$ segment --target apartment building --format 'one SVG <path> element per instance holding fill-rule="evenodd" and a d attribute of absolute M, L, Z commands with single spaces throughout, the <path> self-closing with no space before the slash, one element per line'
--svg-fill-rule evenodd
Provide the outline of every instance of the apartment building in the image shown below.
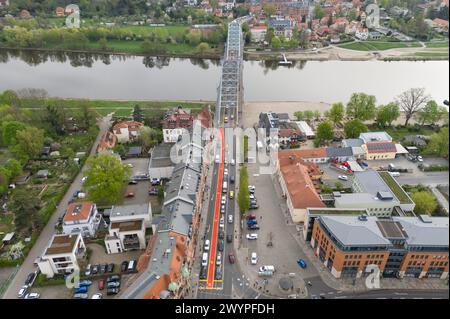
<path fill-rule="evenodd" d="M 385 277 L 396 277 L 401 278 L 407 276 L 419 278 L 436 277 L 443 279 L 448 278 L 448 244 L 449 240 L 448 225 L 449 217 L 431 217 L 427 216 L 413 217 L 394 217 L 390 219 L 380 219 L 374 216 L 360 215 L 322 215 L 315 219 L 312 233 L 311 244 L 317 257 L 336 278 L 347 277 L 358 277 L 372 273 L 377 266 L 381 275 Z"/>
<path fill-rule="evenodd" d="M 164 118 L 161 122 L 163 131 L 163 139 L 165 143 L 176 143 L 182 134 L 184 130 L 192 126 L 194 118 L 192 114 L 190 109 L 183 109 L 180 105 L 180 107 L 167 111 Z"/>
<path fill-rule="evenodd" d="M 146 241 L 145 237 L 147 228 L 151 228 L 152 218 L 151 203 L 141 204 L 113 206 L 111 209 L 110 216 L 109 233 L 105 238 L 105 246 L 108 254 L 120 253 L 131 250 L 145 249 L 146 245 Z"/>
<path fill-rule="evenodd" d="M 139 135 L 139 130 L 144 124 L 139 122 L 133 121 L 123 121 L 125 122 L 120 122 L 114 125 L 113 128 L 113 133 L 116 137 L 117 138 L 117 142 L 122 143 L 126 143 L 135 140 Z"/>
<path fill-rule="evenodd" d="M 66 234 L 80 233 L 84 237 L 94 237 L 102 219 L 101 214 L 99 214 L 95 203 L 88 201 L 85 202 L 79 202 L 71 203 L 68 207 L 64 216 L 63 221 L 63 233 Z"/>
<path fill-rule="evenodd" d="M 76 234 L 64 235 L 53 235 L 43 255 L 38 260 L 37 264 L 41 272 L 47 276 L 47 278 L 52 278 L 56 275 L 61 275 L 73 272 L 74 270 L 79 268 L 77 259 L 83 258 L 87 248 L 80 233 Z"/>

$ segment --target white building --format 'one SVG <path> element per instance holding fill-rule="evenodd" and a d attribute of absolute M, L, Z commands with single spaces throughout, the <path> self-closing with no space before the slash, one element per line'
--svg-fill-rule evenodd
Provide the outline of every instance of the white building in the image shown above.
<path fill-rule="evenodd" d="M 69 205 L 66 211 L 63 221 L 63 234 L 71 234 L 80 233 L 84 237 L 94 237 L 102 218 L 98 211 L 95 203 L 91 202 L 77 202 Z"/>
<path fill-rule="evenodd" d="M 47 278 L 51 278 L 58 274 L 64 274 L 73 272 L 75 269 L 79 269 L 77 259 L 83 257 L 86 250 L 86 247 L 81 234 L 75 234 L 71 235 L 53 235 L 47 248 L 43 255 L 39 259 L 37 263 L 41 272 L 47 276 Z"/>
<path fill-rule="evenodd" d="M 315 134 L 311 127 L 310 127 L 306 121 L 297 121 L 295 122 L 302 133 L 309 139 L 314 138 L 315 136 Z"/>
<path fill-rule="evenodd" d="M 114 135 L 117 137 L 117 141 L 120 143 L 124 143 L 135 140 L 139 135 L 139 130 L 143 125 L 144 124 L 139 122 L 133 121 L 124 121 L 126 122 L 121 122 L 114 125 L 113 130 Z"/>
<path fill-rule="evenodd" d="M 105 244 L 108 254 L 119 253 L 130 250 L 145 249 L 146 245 L 145 235 L 147 228 L 151 227 L 152 217 L 151 204 L 146 204 L 127 205 L 119 206 L 113 206 L 111 210 L 110 217 L 109 233 L 105 240 Z"/>
<path fill-rule="evenodd" d="M 251 37 L 251 41 L 256 43 L 263 42 L 265 39 L 267 32 L 267 26 L 255 26 L 251 28 L 250 27 Z"/>

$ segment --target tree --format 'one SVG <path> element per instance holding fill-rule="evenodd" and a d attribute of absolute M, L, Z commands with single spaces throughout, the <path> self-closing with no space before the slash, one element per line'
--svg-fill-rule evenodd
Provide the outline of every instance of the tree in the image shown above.
<path fill-rule="evenodd" d="M 317 145 L 318 144 L 322 144 L 325 142 L 330 141 L 332 140 L 334 136 L 333 125 L 329 120 L 321 122 L 317 127 L 316 138 Z"/>
<path fill-rule="evenodd" d="M 438 105 L 435 100 L 431 100 L 427 102 L 427 103 L 419 112 L 418 110 L 417 116 L 419 121 L 422 126 L 426 124 L 436 125 L 443 117 L 446 114 L 447 110 L 443 107 Z"/>
<path fill-rule="evenodd" d="M 133 115 L 133 120 L 139 122 L 143 122 L 144 120 L 144 116 L 141 108 L 137 103 L 134 107 L 132 117 Z"/>
<path fill-rule="evenodd" d="M 430 214 L 434 212 L 434 211 L 437 207 L 437 203 L 435 198 L 433 194 L 427 191 L 419 191 L 421 192 L 416 192 L 411 195 L 411 197 L 415 204 L 414 212 L 417 214 Z"/>
<path fill-rule="evenodd" d="M 323 9 L 320 5 L 321 4 L 316 4 L 314 8 L 313 14 L 314 12 L 314 17 L 317 19 L 322 19 L 324 17 L 325 13 Z"/>
<path fill-rule="evenodd" d="M 348 121 L 344 126 L 344 131 L 346 135 L 347 138 L 355 138 L 359 137 L 360 133 L 367 132 L 368 130 L 367 126 L 361 121 L 357 119 L 353 119 L 355 120 Z"/>
<path fill-rule="evenodd" d="M 80 121 L 81 119 L 82 127 L 86 130 L 87 130 L 93 126 L 95 124 L 96 120 L 96 115 L 94 110 L 92 109 L 91 104 L 89 101 L 82 101 L 80 105 L 79 115 Z"/>
<path fill-rule="evenodd" d="M 348 101 L 346 112 L 347 116 L 354 119 L 358 119 L 362 121 L 373 119 L 375 115 L 376 107 L 375 102 L 376 104 L 376 99 L 374 96 L 363 93 L 354 93 L 351 97 L 349 103 Z"/>
<path fill-rule="evenodd" d="M 102 50 L 107 50 L 108 48 L 108 43 L 107 39 L 103 37 L 104 38 L 101 38 L 98 42 L 101 49 Z"/>
<path fill-rule="evenodd" d="M 431 138 L 430 142 L 429 142 L 425 151 L 429 154 L 436 154 L 436 155 L 448 158 L 449 152 L 449 128 L 447 127 L 442 127 L 439 132 L 432 135 Z"/>
<path fill-rule="evenodd" d="M 64 133 L 65 113 L 65 109 L 62 103 L 58 100 L 54 100 L 49 102 L 49 104 L 45 107 L 45 111 L 44 120 L 45 121 L 50 124 L 51 128 L 52 127 L 56 134 L 61 135 Z"/>
<path fill-rule="evenodd" d="M 15 107 L 20 107 L 21 105 L 21 101 L 19 97 L 15 91 L 11 90 L 6 90 L 2 93 L 4 94 L 0 94 L 0 104 L 4 104 L 9 105 Z"/>
<path fill-rule="evenodd" d="M 121 201 L 125 187 L 131 174 L 131 170 L 128 166 L 124 165 L 116 158 L 110 155 L 105 154 L 101 154 L 96 157 L 91 158 L 87 160 L 88 167 L 85 171 L 84 176 L 87 177 L 85 184 L 89 197 L 93 201 L 101 205 L 115 204 Z"/>
<path fill-rule="evenodd" d="M 9 176 L 10 172 L 4 167 L 0 166 L 0 195 L 6 194 L 8 190 L 9 180 Z"/>
<path fill-rule="evenodd" d="M 267 16 L 269 17 L 275 14 L 276 12 L 276 8 L 274 4 L 270 3 L 267 3 L 263 5 L 263 9 Z"/>
<path fill-rule="evenodd" d="M 316 121 L 317 121 L 319 120 L 321 116 L 321 112 L 319 110 L 315 110 L 313 113 L 313 116 Z"/>
<path fill-rule="evenodd" d="M 345 108 L 343 104 L 343 103 L 338 102 L 340 103 L 334 103 L 330 109 L 330 110 L 326 112 L 326 117 L 327 115 L 328 119 L 332 121 L 335 125 L 341 122 L 343 119 L 345 111 Z"/>
<path fill-rule="evenodd" d="M 197 47 L 198 51 L 202 54 L 204 53 L 210 49 L 209 44 L 205 42 L 201 42 Z"/>
<path fill-rule="evenodd" d="M 311 121 L 312 120 L 314 116 L 314 112 L 310 110 L 306 110 L 305 112 L 304 110 L 304 116 L 307 121 Z"/>
<path fill-rule="evenodd" d="M 336 181 L 335 184 L 335 189 L 339 191 L 339 190 L 343 189 L 344 186 L 342 182 L 338 181 Z"/>
<path fill-rule="evenodd" d="M 145 151 L 147 151 L 152 147 L 156 145 L 162 141 L 162 132 L 159 130 L 155 129 L 145 126 L 144 126 L 139 129 L 139 139 Z"/>
<path fill-rule="evenodd" d="M 35 127 L 28 127 L 24 129 L 17 132 L 16 135 L 17 146 L 21 153 L 31 158 L 39 154 L 44 144 L 44 131 Z"/>
<path fill-rule="evenodd" d="M 21 130 L 26 128 L 26 124 L 23 123 L 18 121 L 7 121 L 2 124 L 2 143 L 6 146 L 10 146 L 16 144 L 16 133 Z"/>
<path fill-rule="evenodd" d="M 402 94 L 397 97 L 397 102 L 405 114 L 405 126 L 407 126 L 410 120 L 413 116 L 415 114 L 420 110 L 422 106 L 428 102 L 430 98 L 429 96 L 425 94 L 425 88 L 412 88 L 402 93 Z"/>
<path fill-rule="evenodd" d="M 304 120 L 305 116 L 304 118 L 304 113 L 302 111 L 298 111 L 294 113 L 295 118 L 296 116 L 297 121 L 301 121 Z"/>
<path fill-rule="evenodd" d="M 393 102 L 389 103 L 390 104 L 380 106 L 377 111 L 376 117 L 376 121 L 379 125 L 384 127 L 389 126 L 389 128 L 392 124 L 392 122 L 396 120 L 400 115 L 400 109 L 397 103 Z"/>
<path fill-rule="evenodd" d="M 39 210 L 40 206 L 40 201 L 38 197 L 33 195 L 29 190 L 23 188 L 15 190 L 13 195 L 8 206 L 10 210 L 14 213 L 14 221 L 15 227 L 21 231 L 25 231 L 28 233 L 30 233 L 33 226 L 37 221 L 37 214 Z"/>
<path fill-rule="evenodd" d="M 238 198 L 238 203 L 240 211 L 240 212 L 243 216 L 248 209 L 249 209 L 250 205 L 249 193 L 248 184 L 248 176 L 247 167 L 243 166 L 240 172 L 240 180 Z"/>
<path fill-rule="evenodd" d="M 282 45 L 280 38 L 278 36 L 274 36 L 272 39 L 271 44 L 274 49 L 280 49 L 281 47 L 281 43 Z"/>
<path fill-rule="evenodd" d="M 10 180 L 14 179 L 22 173 L 22 166 L 20 162 L 15 159 L 9 159 L 4 166 L 7 171 L 8 169 L 9 174 L 8 176 Z"/>

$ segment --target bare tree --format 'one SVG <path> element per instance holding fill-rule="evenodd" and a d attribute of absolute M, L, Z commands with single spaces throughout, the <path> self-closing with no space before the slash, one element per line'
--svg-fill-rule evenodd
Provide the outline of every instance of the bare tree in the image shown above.
<path fill-rule="evenodd" d="M 411 88 L 398 96 L 397 101 L 401 108 L 405 114 L 405 126 L 407 126 L 409 121 L 413 116 L 416 113 L 422 108 L 422 106 L 430 100 L 430 96 L 425 93 L 425 88 Z"/>

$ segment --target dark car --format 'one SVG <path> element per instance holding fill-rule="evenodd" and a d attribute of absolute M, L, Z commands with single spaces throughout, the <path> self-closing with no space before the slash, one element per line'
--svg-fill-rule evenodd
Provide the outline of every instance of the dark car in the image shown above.
<path fill-rule="evenodd" d="M 207 267 L 202 267 L 200 271 L 199 278 L 202 279 L 206 279 L 207 277 Z"/>
<path fill-rule="evenodd" d="M 107 289 L 107 295 L 115 295 L 119 293 L 119 288 L 111 288 Z"/>
<path fill-rule="evenodd" d="M 111 273 L 114 271 L 115 265 L 112 263 L 108 264 L 107 267 L 106 272 Z"/>
<path fill-rule="evenodd" d="M 99 269 L 99 265 L 93 265 L 91 270 L 91 274 L 95 274 L 94 275 L 98 273 Z"/>
<path fill-rule="evenodd" d="M 217 266 L 215 272 L 215 279 L 217 280 L 221 280 L 222 278 L 222 274 L 221 267 L 219 266 Z"/>
<path fill-rule="evenodd" d="M 104 274 L 106 271 L 108 265 L 106 264 L 102 264 L 101 263 L 100 268 L 99 270 L 100 274 Z"/>
<path fill-rule="evenodd" d="M 108 281 L 107 286 L 108 289 L 113 288 L 119 288 L 120 286 L 120 281 L 111 281 L 113 282 L 109 282 Z"/>
<path fill-rule="evenodd" d="M 227 235 L 227 239 L 226 237 L 227 243 L 231 243 L 233 239 L 233 236 L 231 234 Z"/>
<path fill-rule="evenodd" d="M 222 239 L 223 240 L 219 240 L 218 245 L 218 249 L 219 251 L 223 251 L 224 249 L 224 240 Z"/>
<path fill-rule="evenodd" d="M 230 176 L 230 183 L 233 183 L 231 184 L 235 183 L 235 177 L 234 176 Z"/>
<path fill-rule="evenodd" d="M 261 228 L 256 224 L 252 224 L 254 225 L 248 225 L 248 230 L 258 230 Z"/>
<path fill-rule="evenodd" d="M 149 195 L 158 195 L 158 191 L 156 187 L 151 187 L 148 192 Z"/>
<path fill-rule="evenodd" d="M 120 281 L 120 276 L 118 275 L 113 275 L 108 277 L 107 278 L 107 283 L 118 281 Z"/>
<path fill-rule="evenodd" d="M 229 253 L 228 257 L 230 264 L 234 264 L 235 262 L 235 257 L 233 253 Z"/>
<path fill-rule="evenodd" d="M 219 231 L 219 239 L 224 239 L 224 232 L 223 231 Z"/>
<path fill-rule="evenodd" d="M 135 180 L 131 180 L 127 183 L 130 185 L 135 185 L 139 183 Z"/>
<path fill-rule="evenodd" d="M 123 261 L 121 264 L 121 272 L 126 272 L 128 267 L 128 261 Z"/>
<path fill-rule="evenodd" d="M 29 286 L 33 286 L 31 285 L 33 284 L 36 277 L 36 273 L 34 272 L 32 273 L 30 273 L 27 277 L 25 281 L 25 285 Z"/>

